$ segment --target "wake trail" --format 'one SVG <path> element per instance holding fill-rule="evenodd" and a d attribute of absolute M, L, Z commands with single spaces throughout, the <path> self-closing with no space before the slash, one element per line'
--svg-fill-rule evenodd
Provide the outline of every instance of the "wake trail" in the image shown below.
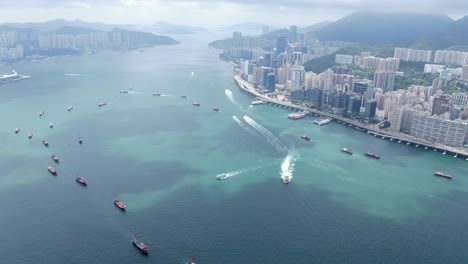
<path fill-rule="evenodd" d="M 244 124 L 237 116 L 234 116 L 232 117 L 235 122 L 243 129 L 250 133 L 250 134 L 254 135 L 255 132 Z"/>
<path fill-rule="evenodd" d="M 86 75 L 74 73 L 66 73 L 63 75 L 70 76 L 81 77 L 85 77 Z"/>
<path fill-rule="evenodd" d="M 274 164 L 275 163 L 269 163 L 267 164 L 255 167 L 249 167 L 233 171 L 225 173 L 218 174 L 216 177 L 217 179 L 221 179 L 223 180 L 236 176 L 243 174 L 247 172 L 251 172 Z"/>
<path fill-rule="evenodd" d="M 225 94 L 229 101 L 230 101 L 235 105 L 239 107 L 242 107 L 235 99 L 233 95 L 232 91 L 228 90 L 230 89 L 225 89 Z"/>
<path fill-rule="evenodd" d="M 283 161 L 281 165 L 281 169 L 280 174 L 282 179 L 288 178 L 291 180 L 293 177 L 294 168 L 296 159 L 294 154 L 292 153 L 288 153 L 288 154 Z"/>
<path fill-rule="evenodd" d="M 246 115 L 242 116 L 246 122 L 264 136 L 267 141 L 280 152 L 288 152 L 288 149 L 281 143 L 279 139 L 275 136 L 267 129 Z"/>

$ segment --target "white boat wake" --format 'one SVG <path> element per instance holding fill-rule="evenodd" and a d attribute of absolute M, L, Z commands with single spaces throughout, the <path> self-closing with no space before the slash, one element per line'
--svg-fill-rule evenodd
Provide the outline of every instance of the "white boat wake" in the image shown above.
<path fill-rule="evenodd" d="M 288 152 L 288 150 L 285 146 L 281 144 L 280 140 L 272 134 L 269 130 L 262 126 L 252 119 L 246 115 L 242 116 L 246 122 L 264 136 L 271 145 L 281 152 Z"/>
<path fill-rule="evenodd" d="M 237 170 L 230 172 L 218 174 L 216 177 L 217 180 L 223 180 L 242 174 L 248 172 L 254 171 L 262 168 L 273 164 L 274 163 L 270 163 L 268 164 L 267 164 L 255 167 L 250 167 L 242 169 Z"/>
<path fill-rule="evenodd" d="M 83 77 L 87 76 L 86 75 L 74 73 L 66 73 L 63 75 L 70 76 Z"/>
<path fill-rule="evenodd" d="M 285 158 L 282 163 L 281 166 L 281 170 L 280 174 L 283 181 L 287 178 L 290 182 L 291 181 L 293 177 L 293 173 L 296 159 L 294 155 L 295 154 L 289 153 Z"/>
<path fill-rule="evenodd" d="M 128 91 L 129 94 L 142 94 L 142 92 L 134 91 Z"/>
<path fill-rule="evenodd" d="M 230 101 L 235 105 L 239 107 L 241 107 L 241 106 L 235 99 L 233 95 L 232 91 L 228 90 L 230 89 L 225 89 L 225 94 L 229 101 Z"/>
<path fill-rule="evenodd" d="M 248 132 L 253 135 L 255 132 L 244 124 L 237 116 L 232 116 L 233 119 L 240 127 Z"/>

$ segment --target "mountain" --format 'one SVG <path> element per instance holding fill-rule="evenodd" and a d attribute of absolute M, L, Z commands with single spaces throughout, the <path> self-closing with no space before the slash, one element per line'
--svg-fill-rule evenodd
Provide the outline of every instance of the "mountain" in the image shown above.
<path fill-rule="evenodd" d="M 261 36 L 264 37 L 270 40 L 274 40 L 278 37 L 288 37 L 290 32 L 289 29 L 284 28 L 282 29 L 277 29 L 269 32 Z"/>
<path fill-rule="evenodd" d="M 115 28 L 110 32 L 111 40 L 117 42 L 124 43 L 129 46 L 133 48 L 137 47 L 157 45 L 172 45 L 180 43 L 169 36 L 155 35 L 148 32 L 131 31 L 123 29 Z"/>
<path fill-rule="evenodd" d="M 223 30 L 230 31 L 236 31 L 254 33 L 261 33 L 264 26 L 268 26 L 266 25 L 261 23 L 245 21 L 241 23 L 229 26 L 222 28 Z"/>
<path fill-rule="evenodd" d="M 66 27 L 70 27 L 89 28 L 94 30 L 105 31 L 109 31 L 116 27 L 122 27 L 118 25 L 111 25 L 98 22 L 87 22 L 79 19 L 73 20 L 56 19 L 53 20 L 42 22 L 14 23 L 6 23 L 2 25 L 6 25 L 17 28 L 26 28 L 33 29 L 41 31 L 55 31 L 61 28 Z"/>
<path fill-rule="evenodd" d="M 161 34 L 190 34 L 195 33 L 206 30 L 204 29 L 199 27 L 183 25 L 169 23 L 164 21 L 159 21 L 153 25 L 157 32 Z"/>
<path fill-rule="evenodd" d="M 334 40 L 371 43 L 390 43 L 395 44 L 427 35 L 432 32 L 437 32 L 445 30 L 453 23 L 453 19 L 447 16 L 422 14 L 394 14 L 382 13 L 356 12 L 337 21 L 329 24 L 315 31 L 317 37 L 321 40 Z"/>
<path fill-rule="evenodd" d="M 450 24 L 446 29 L 439 31 L 430 33 L 425 36 L 420 38 L 413 41 L 412 46 L 419 48 L 444 49 L 455 46 L 459 46 L 455 49 L 464 49 L 465 51 L 468 44 L 468 16 L 466 16 Z"/>
<path fill-rule="evenodd" d="M 315 31 L 328 25 L 334 22 L 330 21 L 324 21 L 322 22 L 321 22 L 314 24 L 313 25 L 298 29 L 298 32 L 303 33 L 305 33 Z"/>

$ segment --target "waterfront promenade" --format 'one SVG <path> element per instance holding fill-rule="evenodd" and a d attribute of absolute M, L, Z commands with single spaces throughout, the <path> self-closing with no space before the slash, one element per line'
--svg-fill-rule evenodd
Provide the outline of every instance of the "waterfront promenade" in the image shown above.
<path fill-rule="evenodd" d="M 449 153 L 455 157 L 466 158 L 468 161 L 468 149 L 464 148 L 459 148 L 449 147 L 444 145 L 431 142 L 405 134 L 393 131 L 383 130 L 377 127 L 364 124 L 360 122 L 337 115 L 298 105 L 292 103 L 271 98 L 263 94 L 258 92 L 252 84 L 242 79 L 240 75 L 236 74 L 234 78 L 239 88 L 251 95 L 260 99 L 272 105 L 295 110 L 306 111 L 316 115 L 329 117 L 338 122 L 353 127 L 363 129 L 369 134 L 384 139 L 388 139 L 392 141 L 396 141 L 399 143 L 405 143 L 408 145 L 412 144 L 418 147 L 431 148 L 437 151 L 443 152 L 444 154 Z"/>

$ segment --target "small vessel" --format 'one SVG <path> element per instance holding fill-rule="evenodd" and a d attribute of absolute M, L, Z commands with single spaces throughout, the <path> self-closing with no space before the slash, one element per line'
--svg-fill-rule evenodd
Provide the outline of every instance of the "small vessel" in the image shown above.
<path fill-rule="evenodd" d="M 85 186 L 87 186 L 87 182 L 86 179 L 85 179 L 81 177 L 77 176 L 76 178 L 76 182 L 77 182 L 82 185 Z"/>
<path fill-rule="evenodd" d="M 219 109 L 220 108 L 216 107 L 211 108 L 215 111 L 219 111 Z"/>
<path fill-rule="evenodd" d="M 310 137 L 306 135 L 301 135 L 300 137 L 305 140 L 310 141 Z"/>
<path fill-rule="evenodd" d="M 434 175 L 437 176 L 442 177 L 448 179 L 452 179 L 452 176 L 448 174 L 438 171 L 434 172 Z"/>
<path fill-rule="evenodd" d="M 42 110 L 40 113 L 39 111 L 39 116 L 41 117 L 45 114 Z"/>
<path fill-rule="evenodd" d="M 226 175 L 227 177 L 226 173 L 221 173 L 223 174 L 220 174 L 216 176 L 216 180 L 222 180 L 226 179 Z"/>
<path fill-rule="evenodd" d="M 83 141 L 81 137 L 79 137 L 79 142 L 78 140 L 79 144 L 83 144 Z"/>
<path fill-rule="evenodd" d="M 361 132 L 365 132 L 365 129 L 364 129 L 360 127 L 355 126 L 354 129 Z"/>
<path fill-rule="evenodd" d="M 59 159 L 57 155 L 53 154 L 51 157 L 56 163 L 59 163 Z"/>
<path fill-rule="evenodd" d="M 284 183 L 287 184 L 289 184 L 291 180 L 291 179 L 290 175 L 284 175 L 282 178 Z"/>
<path fill-rule="evenodd" d="M 20 128 L 16 128 L 15 130 L 15 134 L 18 134 L 20 132 Z"/>
<path fill-rule="evenodd" d="M 189 259 L 189 264 L 196 264 L 193 257 L 191 256 Z"/>
<path fill-rule="evenodd" d="M 100 107 L 105 106 L 109 103 L 105 102 L 102 102 L 104 103 L 99 103 L 98 106 Z"/>
<path fill-rule="evenodd" d="M 57 170 L 54 168 L 50 166 L 48 166 L 48 171 L 53 175 L 57 175 Z"/>
<path fill-rule="evenodd" d="M 266 103 L 262 100 L 256 100 L 254 101 L 253 101 L 249 104 L 252 105 L 260 105 Z"/>
<path fill-rule="evenodd" d="M 49 123 L 49 127 L 52 128 L 54 127 L 53 123 Z"/>
<path fill-rule="evenodd" d="M 345 148 L 341 148 L 341 152 L 346 153 L 352 155 L 353 153 L 351 149 Z"/>
<path fill-rule="evenodd" d="M 48 147 L 49 145 L 48 141 L 45 139 L 44 138 L 42 142 L 44 146 Z"/>
<path fill-rule="evenodd" d="M 132 241 L 132 243 L 135 247 L 139 249 L 142 254 L 147 254 L 149 253 L 149 249 L 143 242 L 139 241 L 136 235 L 134 235 Z"/>
<path fill-rule="evenodd" d="M 368 156 L 376 159 L 380 159 L 380 156 L 374 153 L 370 152 L 367 152 L 364 154 Z"/>
<path fill-rule="evenodd" d="M 116 199 L 115 198 L 114 203 L 119 209 L 123 210 L 127 209 L 126 208 L 125 204 L 120 201 L 121 200 Z"/>
<path fill-rule="evenodd" d="M 196 102 L 193 102 L 192 105 L 195 106 L 200 106 L 200 103 Z"/>
<path fill-rule="evenodd" d="M 28 137 L 30 140 L 33 136 L 33 133 L 31 132 L 28 133 Z"/>
<path fill-rule="evenodd" d="M 319 119 L 315 119 L 313 122 L 313 123 L 321 126 L 322 125 L 324 125 L 329 123 L 333 120 L 330 118 L 317 118 Z"/>
<path fill-rule="evenodd" d="M 69 113 L 72 109 L 73 110 L 74 107 L 73 106 L 69 106 L 67 110 Z"/>
<path fill-rule="evenodd" d="M 161 96 L 161 94 L 159 93 L 153 93 L 153 96 Z"/>
<path fill-rule="evenodd" d="M 183 95 L 180 97 L 186 99 L 188 97 L 185 95 Z"/>
<path fill-rule="evenodd" d="M 120 93 L 127 93 L 129 92 L 125 90 L 121 90 L 123 91 L 120 91 Z"/>
<path fill-rule="evenodd" d="M 307 116 L 310 113 L 307 111 L 300 111 L 302 112 L 297 112 L 289 114 L 288 115 L 287 117 L 290 119 L 296 120 L 301 119 Z"/>

